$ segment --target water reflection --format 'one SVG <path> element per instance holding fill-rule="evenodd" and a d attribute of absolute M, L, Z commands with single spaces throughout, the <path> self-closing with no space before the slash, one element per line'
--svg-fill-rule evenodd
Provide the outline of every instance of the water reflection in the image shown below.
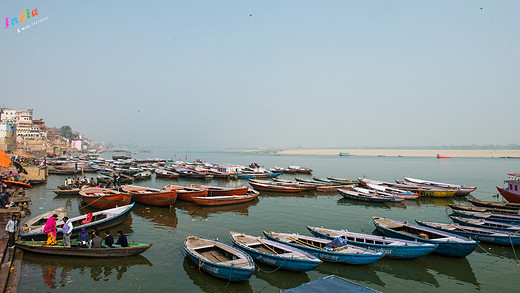
<path fill-rule="evenodd" d="M 306 272 L 292 272 L 280 270 L 276 270 L 276 268 L 271 267 L 263 265 L 257 263 L 257 269 L 255 272 L 256 277 L 265 281 L 272 286 L 281 289 L 287 289 L 296 287 L 304 283 L 311 282 Z"/>
<path fill-rule="evenodd" d="M 93 281 L 107 281 L 114 278 L 118 280 L 122 278 L 129 268 L 135 265 L 141 265 L 152 266 L 152 263 L 145 257 L 141 255 L 127 257 L 108 259 L 89 259 L 85 262 L 85 258 L 75 257 L 56 257 L 26 252 L 23 259 L 25 263 L 35 265 L 41 266 L 43 280 L 46 286 L 52 289 L 65 286 L 79 276 L 72 277 L 72 275 L 90 276 Z"/>
<path fill-rule="evenodd" d="M 188 276 L 191 281 L 203 291 L 209 293 L 219 293 L 224 291 L 229 292 L 253 292 L 253 290 L 249 282 L 249 281 L 237 283 L 230 282 L 216 278 L 210 275 L 199 269 L 195 263 L 186 255 L 183 262 L 183 267 Z"/>
<path fill-rule="evenodd" d="M 350 280 L 357 281 L 368 282 L 372 284 L 378 285 L 383 287 L 385 284 L 379 277 L 375 271 L 373 270 L 372 266 L 361 266 L 351 265 L 339 263 L 332 263 L 324 262 L 314 270 L 327 275 L 336 275 Z"/>
<path fill-rule="evenodd" d="M 428 272 L 427 268 L 419 264 L 414 260 L 381 260 L 373 264 L 374 270 L 386 273 L 394 276 L 401 279 L 407 280 L 411 280 L 416 281 L 422 283 L 430 284 L 436 287 L 440 286 L 434 275 Z"/>
<path fill-rule="evenodd" d="M 256 205 L 260 199 L 256 198 L 250 202 L 232 205 L 209 207 L 200 206 L 196 204 L 191 202 L 187 202 L 179 201 L 176 203 L 176 207 L 184 210 L 188 212 L 192 216 L 196 217 L 207 218 L 212 214 L 217 214 L 229 212 L 232 212 L 238 215 L 242 215 L 249 216 L 249 207 Z"/>
<path fill-rule="evenodd" d="M 466 258 L 459 258 L 445 257 L 433 255 L 427 255 L 427 256 L 419 258 L 416 261 L 418 265 L 437 271 L 439 273 L 463 282 L 469 283 L 474 285 L 478 288 L 480 288 L 480 283 L 478 282 L 470 264 Z"/>
<path fill-rule="evenodd" d="M 178 223 L 178 219 L 177 214 L 175 208 L 163 207 L 153 207 L 140 204 L 136 204 L 132 210 L 133 214 L 151 221 L 161 226 L 169 227 L 173 228 L 177 227 Z"/>
<path fill-rule="evenodd" d="M 516 260 L 517 258 L 520 254 L 520 249 L 512 247 L 513 246 L 501 246 L 483 243 L 480 243 L 480 246 L 473 252 L 476 252 L 480 254 L 491 254 L 491 255 L 510 260 Z"/>
<path fill-rule="evenodd" d="M 367 202 L 354 200 L 350 199 L 342 198 L 338 200 L 337 199 L 337 204 L 340 205 L 358 207 L 363 207 L 367 209 L 377 208 L 390 210 L 392 206 L 396 206 L 395 205 L 395 203 L 391 206 L 390 204 L 385 202 L 379 203 Z"/>

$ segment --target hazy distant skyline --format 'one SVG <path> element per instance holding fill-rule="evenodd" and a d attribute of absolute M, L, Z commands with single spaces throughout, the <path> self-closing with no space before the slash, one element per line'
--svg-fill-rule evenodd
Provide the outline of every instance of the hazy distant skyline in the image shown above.
<path fill-rule="evenodd" d="M 98 1 L 80 2 L 58 1 L 1 1 L 0 9 L 0 105 L 16 109 L 34 108 L 34 118 L 44 118 L 48 126 L 68 125 L 93 140 L 141 145 L 168 145 L 183 148 L 218 149 L 260 146 L 285 148 L 298 146 L 311 147 L 516 144 L 520 141 L 514 130 L 520 125 L 520 49 L 519 20 L 520 5 L 518 1 L 207 1 Z M 38 8 L 39 16 L 5 29 L 5 19 L 19 17 L 22 10 Z M 43 17 L 47 19 L 18 34 L 17 29 Z"/>

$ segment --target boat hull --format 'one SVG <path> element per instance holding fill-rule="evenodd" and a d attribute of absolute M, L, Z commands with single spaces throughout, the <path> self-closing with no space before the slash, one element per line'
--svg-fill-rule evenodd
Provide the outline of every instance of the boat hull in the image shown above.
<path fill-rule="evenodd" d="M 250 195 L 246 195 L 224 196 L 218 196 L 196 197 L 192 197 L 192 200 L 197 204 L 203 206 L 213 206 L 230 205 L 243 203 L 248 202 L 253 200 L 257 197 L 259 193 L 257 192 Z"/>
<path fill-rule="evenodd" d="M 94 208 L 102 210 L 103 209 L 108 209 L 130 204 L 132 199 L 132 196 L 128 194 L 117 194 L 115 195 L 91 196 L 82 196 L 82 199 L 85 204 Z"/>
<path fill-rule="evenodd" d="M 47 242 L 41 241 L 38 242 L 34 241 L 18 241 L 14 244 L 19 248 L 25 251 L 29 251 L 35 253 L 63 256 L 88 257 L 95 258 L 123 257 L 140 254 L 150 248 L 153 244 L 130 244 L 130 246 L 126 248 L 81 248 L 77 247 L 77 243 L 72 242 L 73 247 L 67 247 L 61 246 L 62 243 L 53 246 L 49 245 L 43 245 Z"/>
<path fill-rule="evenodd" d="M 503 188 L 496 186 L 496 187 L 498 191 L 508 202 L 513 203 L 520 203 L 520 194 L 517 194 Z"/>
<path fill-rule="evenodd" d="M 177 193 L 174 189 L 173 191 L 164 192 L 142 193 L 130 193 L 133 201 L 138 202 L 142 204 L 154 206 L 173 206 L 177 198 Z"/>

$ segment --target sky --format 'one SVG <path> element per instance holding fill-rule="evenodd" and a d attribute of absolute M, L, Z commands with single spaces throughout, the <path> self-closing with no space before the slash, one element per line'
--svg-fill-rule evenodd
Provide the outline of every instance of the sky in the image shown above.
<path fill-rule="evenodd" d="M 34 118 L 44 118 L 48 127 L 68 125 L 93 140 L 138 145 L 155 145 L 214 149 L 260 147 L 277 147 L 408 146 L 494 144 L 518 144 L 520 139 L 515 130 L 520 124 L 520 1 L 512 1 L 256 1 L 6 1 L 0 1 L 0 105 L 14 109 L 34 108 Z M 38 16 L 5 28 L 5 18 L 18 18 L 25 9 L 38 9 Z"/>

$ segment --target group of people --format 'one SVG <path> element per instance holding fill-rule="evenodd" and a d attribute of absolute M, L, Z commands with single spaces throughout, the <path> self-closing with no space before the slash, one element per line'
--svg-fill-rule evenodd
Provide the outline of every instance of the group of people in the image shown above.
<path fill-rule="evenodd" d="M 85 177 L 85 176 L 82 178 L 78 176 L 76 177 L 72 177 L 74 178 L 69 177 L 65 180 L 64 185 L 65 185 L 72 188 L 78 187 L 76 188 L 89 187 L 94 187 L 98 186 L 98 183 L 96 179 L 92 177 L 90 179 Z"/>
<path fill-rule="evenodd" d="M 105 235 L 104 242 L 96 228 L 93 228 L 91 239 L 89 241 L 89 235 L 83 226 L 78 238 L 78 246 L 84 248 L 102 248 L 125 247 L 129 246 L 126 235 L 124 235 L 122 230 L 117 230 L 118 239 L 115 244 L 109 230 L 105 230 Z M 57 227 L 56 223 L 58 219 L 58 215 L 55 214 L 47 220 L 43 231 L 47 236 L 47 245 L 57 245 L 58 243 L 56 239 L 57 235 Z M 68 217 L 64 217 L 63 220 L 64 224 L 62 229 L 63 239 L 63 245 L 67 247 L 71 247 L 71 236 L 74 228 L 72 222 Z"/>

